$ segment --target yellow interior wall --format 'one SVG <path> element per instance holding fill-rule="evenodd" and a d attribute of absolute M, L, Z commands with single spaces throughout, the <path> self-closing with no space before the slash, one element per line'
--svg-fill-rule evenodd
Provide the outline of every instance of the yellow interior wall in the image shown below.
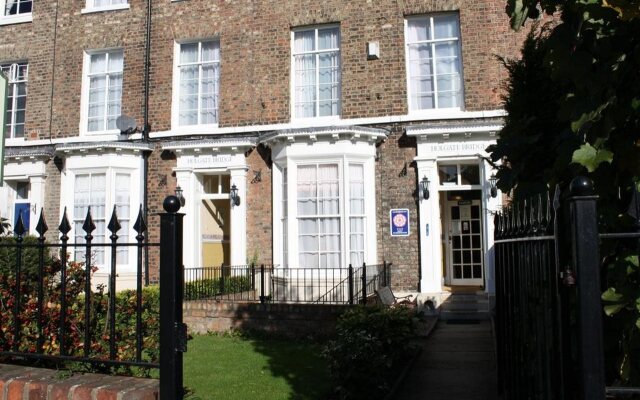
<path fill-rule="evenodd" d="M 229 242 L 230 224 L 230 204 L 228 199 L 221 200 L 202 200 L 200 208 L 201 218 L 202 263 L 204 267 L 219 266 L 222 264 L 229 265 L 230 261 L 230 246 Z"/>

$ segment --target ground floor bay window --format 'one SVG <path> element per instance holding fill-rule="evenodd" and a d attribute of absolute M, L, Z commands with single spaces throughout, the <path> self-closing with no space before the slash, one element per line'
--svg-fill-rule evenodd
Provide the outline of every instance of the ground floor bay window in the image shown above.
<path fill-rule="evenodd" d="M 327 132 L 318 129 L 294 131 L 294 136 L 286 140 L 271 143 L 275 165 L 273 172 L 274 214 L 274 263 L 289 268 L 322 269 L 345 268 L 349 265 L 359 267 L 364 263 L 377 264 L 376 243 L 375 194 L 375 141 L 370 136 L 356 135 L 354 131 L 366 133 L 376 138 L 385 134 L 380 131 L 351 127 L 340 133 L 340 128 L 327 128 Z"/>

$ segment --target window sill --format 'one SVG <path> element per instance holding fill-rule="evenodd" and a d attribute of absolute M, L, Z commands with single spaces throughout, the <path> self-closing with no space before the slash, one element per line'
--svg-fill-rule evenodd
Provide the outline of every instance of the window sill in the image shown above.
<path fill-rule="evenodd" d="M 5 145 L 8 146 L 18 146 L 22 144 L 26 141 L 24 137 L 22 138 L 6 138 L 5 141 Z"/>
<path fill-rule="evenodd" d="M 120 138 L 121 134 L 120 130 L 116 129 L 115 130 L 99 131 L 91 131 L 93 132 L 86 131 L 80 132 L 80 137 L 91 137 L 92 139 L 109 141 L 112 140 L 117 140 Z"/>
<path fill-rule="evenodd" d="M 0 17 L 0 25 L 9 25 L 14 24 L 27 23 L 32 22 L 32 15 L 30 12 L 29 14 L 10 16 L 4 16 Z"/>
<path fill-rule="evenodd" d="M 204 125 L 196 125 L 178 126 L 172 127 L 172 132 L 179 134 L 200 134 L 215 133 L 219 126 L 218 124 L 208 124 Z"/>
<path fill-rule="evenodd" d="M 457 107 L 455 108 L 444 108 L 434 109 L 414 110 L 410 110 L 408 114 L 409 118 L 423 118 L 427 119 L 448 118 L 457 118 L 466 115 L 462 108 Z"/>
<path fill-rule="evenodd" d="M 340 116 L 326 116 L 324 117 L 300 118 L 291 118 L 291 125 L 294 127 L 322 127 L 330 125 L 341 120 Z"/>
<path fill-rule="evenodd" d="M 86 14 L 102 12 L 111 11 L 130 9 L 130 5 L 128 3 L 126 4 L 121 4 L 113 5 L 102 7 L 92 7 L 84 8 L 81 10 L 81 14 Z"/>

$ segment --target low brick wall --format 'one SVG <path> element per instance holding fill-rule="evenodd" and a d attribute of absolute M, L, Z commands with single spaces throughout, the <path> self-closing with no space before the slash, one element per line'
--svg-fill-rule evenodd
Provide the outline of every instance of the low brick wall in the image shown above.
<path fill-rule="evenodd" d="M 74 374 L 69 377 L 61 378 L 60 372 L 55 370 L 0 364 L 0 400 L 21 400 L 25 399 L 50 400 L 119 400 L 123 399 L 130 400 L 158 400 L 159 394 L 158 380 L 96 374 Z"/>
<path fill-rule="evenodd" d="M 257 330 L 276 333 L 286 336 L 330 336 L 334 331 L 337 318 L 349 306 L 343 305 L 296 304 L 275 304 L 239 303 L 210 300 L 184 302 L 184 321 L 187 325 L 190 332 L 203 334 L 209 332 L 223 332 L 233 329 Z"/>

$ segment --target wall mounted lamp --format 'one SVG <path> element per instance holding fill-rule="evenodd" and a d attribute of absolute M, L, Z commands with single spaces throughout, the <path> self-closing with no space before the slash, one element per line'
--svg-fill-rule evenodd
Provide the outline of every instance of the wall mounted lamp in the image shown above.
<path fill-rule="evenodd" d="M 238 189 L 236 185 L 234 183 L 231 187 L 230 192 L 231 205 L 234 206 L 239 206 L 240 204 L 240 198 L 238 194 Z"/>
<path fill-rule="evenodd" d="M 420 189 L 422 193 L 422 197 L 426 200 L 429 199 L 430 194 L 429 191 L 429 184 L 430 182 L 426 176 L 423 176 L 422 180 L 419 183 Z"/>
<path fill-rule="evenodd" d="M 492 174 L 489 179 L 490 187 L 490 194 L 492 198 L 496 198 L 497 196 L 497 180 L 498 180 L 495 174 Z"/>
<path fill-rule="evenodd" d="M 175 189 L 175 195 L 179 200 L 182 208 L 183 207 L 184 207 L 186 201 L 184 196 L 183 195 L 183 191 L 180 186 L 177 186 Z"/>

